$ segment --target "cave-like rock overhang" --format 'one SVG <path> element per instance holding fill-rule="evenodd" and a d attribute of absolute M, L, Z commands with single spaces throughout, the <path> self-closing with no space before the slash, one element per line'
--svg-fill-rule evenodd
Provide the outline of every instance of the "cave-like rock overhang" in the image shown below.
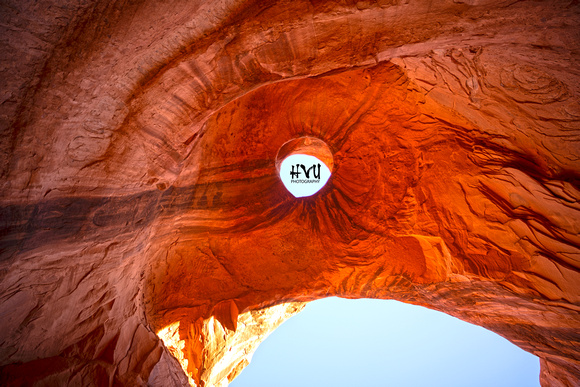
<path fill-rule="evenodd" d="M 3 210 L 2 312 L 6 316 L 1 355 L 5 381 L 42 380 L 68 381 L 111 380 L 126 384 L 186 383 L 175 356 L 192 382 L 213 385 L 236 376 L 263 334 L 300 309 L 301 303 L 325 296 L 392 298 L 437 309 L 497 332 L 542 359 L 542 383 L 572 385 L 578 378 L 578 119 L 578 34 L 578 5 L 563 3 L 464 2 L 220 2 L 216 4 L 188 2 L 181 7 L 145 2 L 128 5 L 98 3 L 58 11 L 70 18 L 41 69 L 30 68 L 39 81 L 24 84 L 32 91 L 12 94 L 21 107 L 14 114 L 5 146 Z M 282 143 L 299 136 L 313 136 L 326 142 L 334 154 L 334 172 L 328 184 L 313 197 L 296 199 L 285 190 L 276 173 L 275 156 Z M 12 21 L 27 18 L 18 8 Z"/>

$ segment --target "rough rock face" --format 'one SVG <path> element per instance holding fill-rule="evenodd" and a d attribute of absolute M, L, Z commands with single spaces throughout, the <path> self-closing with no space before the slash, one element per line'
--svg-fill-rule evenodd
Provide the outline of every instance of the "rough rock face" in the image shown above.
<path fill-rule="evenodd" d="M 542 386 L 574 386 L 580 384 L 580 146 L 580 5 L 573 1 L 303 1 L 183 0 L 163 1 L 18 1 L 0 4 L 2 50 L 0 72 L 1 171 L 0 242 L 0 385 L 227 385 L 248 362 L 252 352 L 265 335 L 309 301 L 325 296 L 389 298 L 430 307 L 492 330 L 540 358 Z M 296 199 L 286 191 L 276 174 L 275 155 L 284 142 L 303 135 L 321 139 L 333 150 L 334 172 L 326 186 L 313 197 Z"/>

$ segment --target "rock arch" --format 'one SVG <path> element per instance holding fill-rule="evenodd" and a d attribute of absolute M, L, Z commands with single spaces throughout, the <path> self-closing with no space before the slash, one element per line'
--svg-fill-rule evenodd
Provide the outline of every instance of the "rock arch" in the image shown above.
<path fill-rule="evenodd" d="M 6 33 L 3 44 L 20 55 L 4 57 L 2 224 L 0 306 L 3 324 L 0 352 L 3 383 L 42 381 L 66 384 L 181 384 L 218 385 L 237 375 L 260 335 L 300 309 L 301 303 L 325 296 L 392 298 L 434 308 L 490 329 L 542 358 L 542 385 L 574 385 L 578 379 L 578 142 L 578 6 L 573 3 L 502 2 L 346 1 L 253 1 L 179 2 L 7 3 L 2 12 Z M 274 158 L 281 143 L 301 135 L 314 135 L 327 142 L 335 154 L 335 172 L 326 187 L 312 198 L 294 199 L 277 180 Z"/>

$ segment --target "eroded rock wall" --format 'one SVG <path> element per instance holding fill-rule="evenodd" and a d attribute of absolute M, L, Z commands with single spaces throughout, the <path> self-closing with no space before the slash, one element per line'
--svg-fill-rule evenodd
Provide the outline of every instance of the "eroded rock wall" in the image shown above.
<path fill-rule="evenodd" d="M 579 381 L 579 162 L 579 6 L 573 2 L 279 1 L 181 1 L 5 2 L 2 6 L 2 166 L 0 297 L 0 379 L 4 384 L 137 385 L 221 385 L 235 377 L 265 334 L 301 308 L 301 303 L 325 296 L 392 298 L 434 308 L 495 331 L 542 359 L 542 384 L 572 386 Z M 335 155 L 334 175 L 317 196 L 296 201 L 285 189 L 276 175 L 275 154 L 285 141 L 306 134 L 324 139 Z"/>

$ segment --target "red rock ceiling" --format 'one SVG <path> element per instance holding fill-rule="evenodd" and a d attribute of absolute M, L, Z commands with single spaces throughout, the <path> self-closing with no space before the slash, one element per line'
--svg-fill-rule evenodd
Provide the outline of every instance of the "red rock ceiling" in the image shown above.
<path fill-rule="evenodd" d="M 0 225 L 0 379 L 5 386 L 38 383 L 57 385 L 187 385 L 221 385 L 240 372 L 262 337 L 308 301 L 325 296 L 389 298 L 430 307 L 490 329 L 540 357 L 542 386 L 575 386 L 580 378 L 579 178 L 579 7 L 575 2 L 489 1 L 441 2 L 409 1 L 182 1 L 6 2 L 2 7 L 2 85 L 0 111 L 3 132 Z M 318 195 L 297 200 L 288 193 L 276 175 L 275 156 L 282 143 L 305 134 L 323 139 L 334 153 L 334 174 Z"/>

